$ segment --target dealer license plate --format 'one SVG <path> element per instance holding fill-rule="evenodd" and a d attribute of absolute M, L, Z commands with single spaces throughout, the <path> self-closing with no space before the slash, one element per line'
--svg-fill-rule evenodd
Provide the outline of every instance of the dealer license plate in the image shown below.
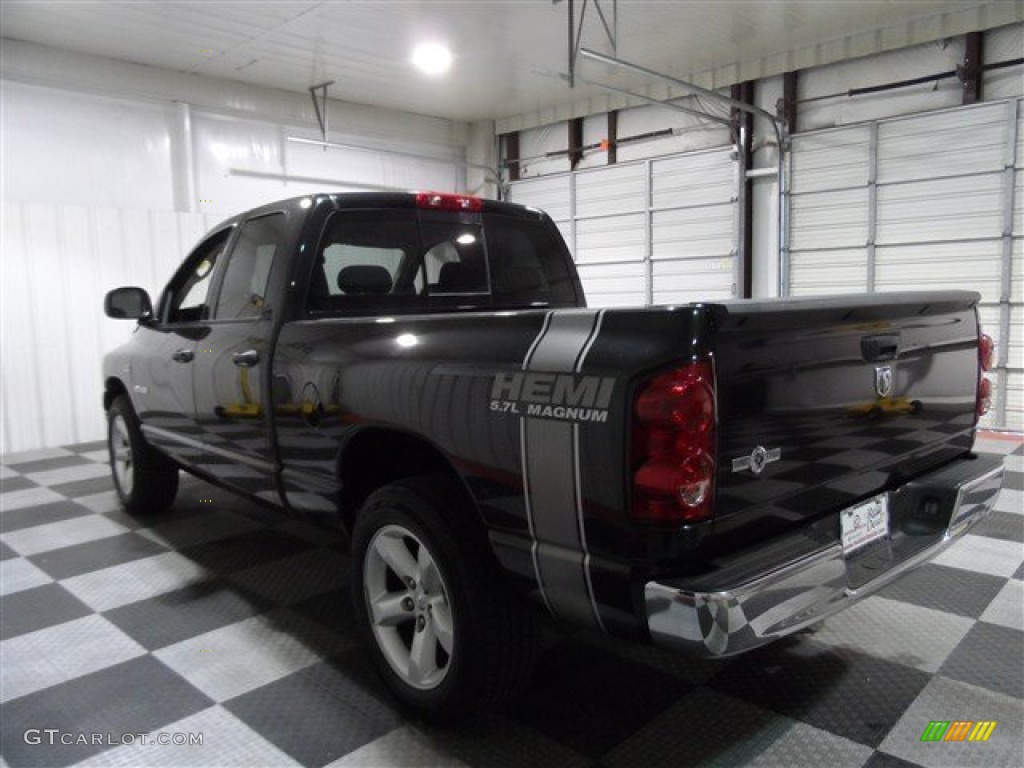
<path fill-rule="evenodd" d="M 844 554 L 848 554 L 874 541 L 885 538 L 889 532 L 888 494 L 882 494 L 842 511 L 840 516 L 842 545 Z"/>

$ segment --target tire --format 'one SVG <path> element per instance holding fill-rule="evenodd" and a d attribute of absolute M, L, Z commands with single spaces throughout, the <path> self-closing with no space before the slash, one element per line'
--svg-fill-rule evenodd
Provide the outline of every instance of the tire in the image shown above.
<path fill-rule="evenodd" d="M 121 394 L 116 397 L 107 412 L 108 430 L 108 449 L 115 490 L 126 511 L 133 515 L 154 515 L 166 511 L 174 501 L 178 487 L 179 471 L 178 466 L 147 443 L 140 429 L 139 422 L 127 394 Z"/>
<path fill-rule="evenodd" d="M 473 713 L 493 709 L 522 689 L 528 679 L 536 647 L 537 628 L 533 616 L 503 582 L 479 524 L 469 514 L 464 496 L 445 475 L 410 479 L 384 486 L 369 496 L 361 508 L 353 530 L 352 593 L 361 632 L 381 676 L 397 698 L 416 713 L 435 722 L 453 722 Z"/>

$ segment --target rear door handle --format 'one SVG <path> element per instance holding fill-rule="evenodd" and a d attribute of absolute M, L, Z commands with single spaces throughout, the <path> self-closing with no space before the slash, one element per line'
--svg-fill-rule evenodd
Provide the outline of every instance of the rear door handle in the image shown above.
<path fill-rule="evenodd" d="M 176 350 L 172 355 L 172 359 L 177 362 L 186 363 L 191 362 L 194 358 L 194 354 L 192 350 L 187 348 Z"/>
<path fill-rule="evenodd" d="M 861 340 L 861 349 L 863 358 L 868 362 L 881 362 L 895 359 L 898 355 L 900 346 L 900 334 L 888 334 L 864 337 Z"/>
<path fill-rule="evenodd" d="M 240 367 L 247 368 L 252 367 L 258 364 L 260 356 L 258 350 L 254 349 L 250 349 L 237 353 L 233 354 L 232 359 L 235 365 Z"/>

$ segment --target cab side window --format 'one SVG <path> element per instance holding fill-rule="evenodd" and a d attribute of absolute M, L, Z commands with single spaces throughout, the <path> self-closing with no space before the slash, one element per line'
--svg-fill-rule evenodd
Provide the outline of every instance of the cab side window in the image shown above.
<path fill-rule="evenodd" d="M 263 313 L 271 268 L 275 255 L 284 247 L 286 219 L 284 213 L 275 213 L 247 221 L 242 227 L 236 243 L 230 254 L 213 317 L 217 320 L 243 319 L 259 317 Z"/>
<path fill-rule="evenodd" d="M 163 315 L 166 323 L 183 323 L 198 322 L 208 316 L 207 305 L 212 276 L 216 264 L 223 253 L 231 232 L 229 228 L 215 234 L 199 245 L 173 279 L 169 287 L 166 302 L 166 309 Z"/>

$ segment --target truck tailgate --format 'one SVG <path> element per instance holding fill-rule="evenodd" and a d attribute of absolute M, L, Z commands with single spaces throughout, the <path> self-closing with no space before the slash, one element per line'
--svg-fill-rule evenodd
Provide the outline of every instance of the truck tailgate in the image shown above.
<path fill-rule="evenodd" d="M 969 451 L 973 443 L 978 357 L 977 293 L 962 291 L 884 294 L 765 302 L 723 303 L 719 312 L 715 353 L 719 422 L 715 531 L 725 535 L 731 530 L 745 538 L 763 539 L 815 517 L 845 508 Z"/>

